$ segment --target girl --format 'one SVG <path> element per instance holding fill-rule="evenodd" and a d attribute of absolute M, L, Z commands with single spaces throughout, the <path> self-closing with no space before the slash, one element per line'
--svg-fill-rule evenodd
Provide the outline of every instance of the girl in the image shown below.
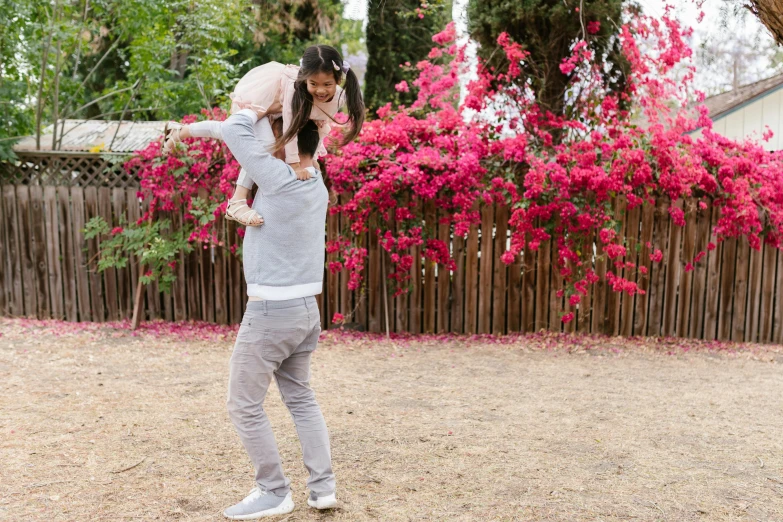
<path fill-rule="evenodd" d="M 360 131 L 365 117 L 365 110 L 357 77 L 348 64 L 333 47 L 325 45 L 310 46 L 304 53 L 299 66 L 271 62 L 251 70 L 238 82 L 232 95 L 231 114 L 244 108 L 251 108 L 274 119 L 283 116 L 283 134 L 277 138 L 272 152 L 285 150 L 285 160 L 294 170 L 298 179 L 309 179 L 310 173 L 299 167 L 297 135 L 311 118 L 318 126 L 321 140 L 314 160 L 326 153 L 322 140 L 331 131 L 331 123 L 337 123 L 333 115 L 346 104 L 349 119 L 340 146 L 344 145 L 356 138 Z M 205 137 L 222 139 L 219 121 L 204 121 L 185 126 L 176 122 L 168 122 L 164 133 L 163 153 L 169 153 L 181 140 L 192 137 Z M 261 217 L 248 206 L 246 201 L 253 183 L 242 169 L 237 181 L 237 187 L 226 210 L 226 217 L 244 225 L 259 226 L 262 222 Z M 339 86 L 345 76 L 344 89 Z"/>

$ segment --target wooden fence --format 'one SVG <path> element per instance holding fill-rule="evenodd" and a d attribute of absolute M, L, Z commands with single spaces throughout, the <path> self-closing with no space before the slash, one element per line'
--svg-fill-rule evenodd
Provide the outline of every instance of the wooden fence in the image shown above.
<path fill-rule="evenodd" d="M 610 290 L 604 280 L 593 287 L 579 309 L 571 311 L 565 299 L 556 296 L 561 284 L 555 250 L 547 241 L 536 252 L 526 251 L 509 267 L 499 261 L 508 243 L 507 207 L 483 207 L 481 224 L 472 228 L 467 238 L 453 238 L 450 243 L 458 265 L 454 273 L 427 261 L 413 264 L 411 292 L 392 299 L 384 290 L 382 271 L 391 264 L 374 237 L 367 238 L 366 291 L 348 291 L 346 274 L 325 274 L 324 291 L 320 297 L 322 321 L 325 328 L 336 311 L 371 331 L 385 331 L 387 316 L 390 330 L 400 332 L 504 333 L 549 330 L 631 336 L 674 336 L 709 339 L 783 343 L 783 256 L 775 248 L 751 249 L 746 240 L 727 240 L 689 271 L 684 270 L 685 263 L 706 248 L 718 217 L 717 209 L 698 210 L 698 217 L 683 228 L 671 224 L 667 199 L 658 200 L 657 206 L 627 211 L 619 201 L 616 215 L 625 216 L 624 231 L 629 240 L 627 260 L 648 267 L 646 277 L 632 271 L 647 295 L 621 295 Z M 132 290 L 139 276 L 136 266 L 96 273 L 86 268 L 98 249 L 98 240 L 85 241 L 82 230 L 91 217 L 101 215 L 111 224 L 119 224 L 119 217 L 138 218 L 141 210 L 133 188 L 4 185 L 0 202 L 0 308 L 4 315 L 100 322 L 131 318 Z M 239 260 L 219 249 L 207 248 L 183 256 L 178 266 L 178 279 L 171 294 L 160 293 L 154 284 L 146 288 L 146 318 L 238 323 L 243 313 L 245 285 Z M 438 223 L 435 208 L 427 207 L 424 214 L 433 234 L 449 242 L 450 227 Z M 328 216 L 327 235 L 332 238 L 346 225 L 340 216 Z M 663 263 L 651 264 L 648 243 L 665 253 Z M 600 276 L 615 268 L 598 255 L 595 268 Z M 235 224 L 221 222 L 231 243 L 237 238 Z M 563 326 L 560 315 L 569 311 L 576 313 L 575 321 Z M 182 217 L 172 216 L 174 227 Z"/>

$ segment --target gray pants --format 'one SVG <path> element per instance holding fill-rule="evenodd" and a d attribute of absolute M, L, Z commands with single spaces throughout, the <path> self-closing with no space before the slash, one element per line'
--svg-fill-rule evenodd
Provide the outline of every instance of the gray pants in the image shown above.
<path fill-rule="evenodd" d="M 254 301 L 248 302 L 230 361 L 230 371 L 227 406 L 229 415 L 254 466 L 256 482 L 262 489 L 282 497 L 288 493 L 290 482 L 284 475 L 276 442 L 268 418 L 263 409 L 263 402 L 273 376 L 296 426 L 302 449 L 304 462 L 310 474 L 307 485 L 319 497 L 335 493 L 335 480 L 331 465 L 330 444 L 326 425 L 313 391 L 309 386 L 311 354 L 316 348 L 321 330 L 320 315 L 315 296 L 281 301 Z"/>

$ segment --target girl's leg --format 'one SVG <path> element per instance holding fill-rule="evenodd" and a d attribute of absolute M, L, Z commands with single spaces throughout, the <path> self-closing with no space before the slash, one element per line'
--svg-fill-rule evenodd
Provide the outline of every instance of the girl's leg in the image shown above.
<path fill-rule="evenodd" d="M 231 201 L 247 199 L 250 194 L 250 189 L 249 189 L 238 184 L 233 195 L 230 199 Z"/>
<path fill-rule="evenodd" d="M 237 180 L 237 185 L 234 194 L 231 199 L 233 200 L 242 199 L 247 199 L 253 186 L 253 181 L 244 169 L 241 169 L 240 173 Z"/>

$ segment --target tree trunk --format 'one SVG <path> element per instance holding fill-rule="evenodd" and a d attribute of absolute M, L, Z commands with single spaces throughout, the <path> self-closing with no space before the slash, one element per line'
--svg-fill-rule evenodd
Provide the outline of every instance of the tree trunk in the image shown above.
<path fill-rule="evenodd" d="M 43 91 L 49 52 L 54 31 L 55 29 L 53 24 L 45 42 L 43 53 L 41 68 L 41 74 L 39 80 L 37 99 L 36 120 L 36 150 L 40 150 L 41 131 L 43 104 Z M 54 11 L 54 17 L 56 20 L 58 6 L 55 2 Z"/>
<path fill-rule="evenodd" d="M 750 11 L 759 18 L 759 19 L 769 30 L 779 45 L 783 45 L 783 0 L 750 0 L 747 6 Z"/>
<path fill-rule="evenodd" d="M 143 266 L 139 265 L 139 278 L 135 292 L 133 314 L 131 324 L 132 330 L 136 330 L 140 324 L 143 311 L 143 291 L 144 285 L 141 280 L 141 276 L 143 273 Z"/>
<path fill-rule="evenodd" d="M 52 151 L 57 150 L 57 136 L 59 112 L 59 90 L 60 76 L 62 64 L 61 47 L 61 41 L 58 40 L 57 44 L 54 86 L 54 94 L 52 110 L 53 131 L 52 136 Z"/>

